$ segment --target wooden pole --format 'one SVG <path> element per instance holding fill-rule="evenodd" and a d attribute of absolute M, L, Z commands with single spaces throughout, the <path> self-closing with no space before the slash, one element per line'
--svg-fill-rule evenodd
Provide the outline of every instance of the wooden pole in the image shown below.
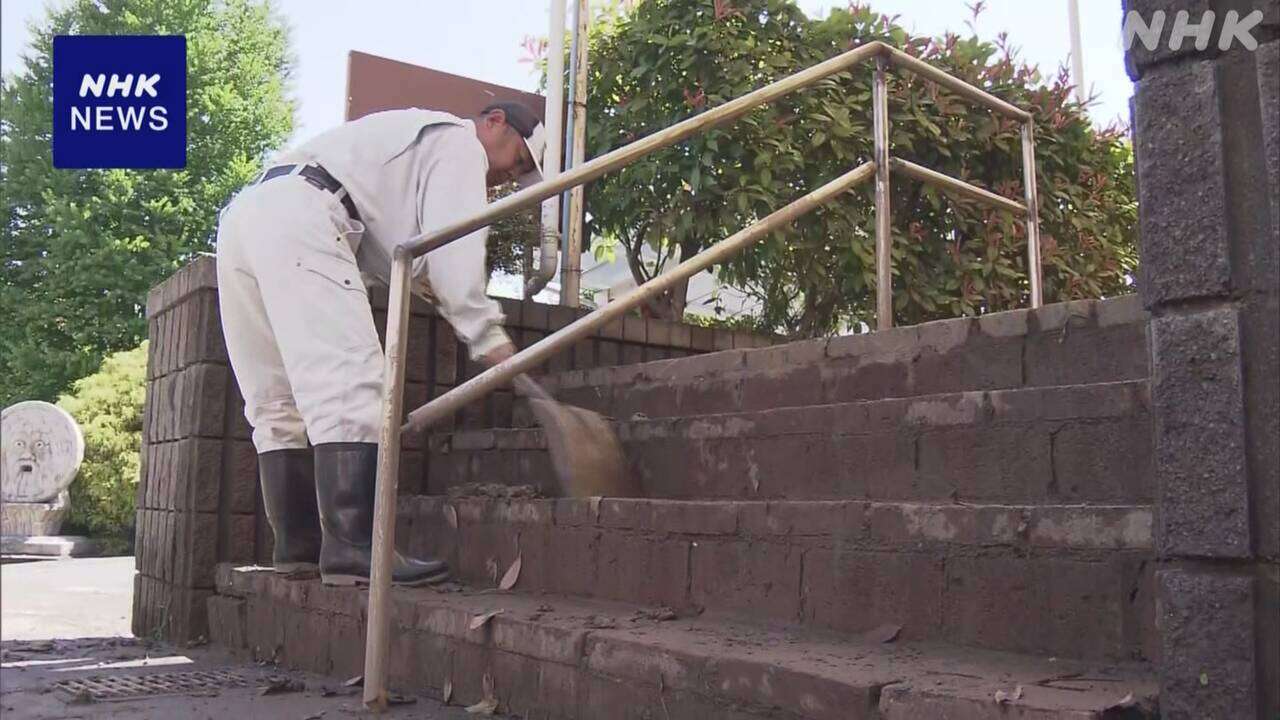
<path fill-rule="evenodd" d="M 1026 224 L 1028 249 L 1028 271 L 1032 308 L 1040 308 L 1043 304 L 1042 273 L 1040 250 L 1040 234 L 1038 212 L 1038 197 L 1034 137 L 1034 123 L 1029 119 L 1022 125 L 1022 147 L 1023 151 Z"/>
<path fill-rule="evenodd" d="M 661 130 L 542 182 L 501 199 L 472 217 L 410 239 L 406 244 L 413 256 L 418 257 L 518 211 L 532 206 L 577 185 L 588 182 L 627 165 L 655 151 L 672 145 L 708 129 L 729 123 L 762 105 L 835 74 L 845 71 L 886 51 L 887 46 L 878 41 L 866 44 L 763 87 L 703 113 Z"/>
<path fill-rule="evenodd" d="M 876 270 L 877 330 L 889 330 L 893 325 L 892 284 L 892 249 L 890 192 L 891 172 L 889 141 L 888 94 L 885 59 L 881 57 L 876 60 L 873 87 L 873 113 L 874 159 L 876 166 L 875 199 L 876 225 Z"/>
<path fill-rule="evenodd" d="M 412 258 L 402 246 L 394 254 L 387 316 L 388 322 L 384 366 L 382 417 L 378 449 L 370 582 L 363 694 L 364 705 L 379 713 L 387 708 L 386 682 L 390 625 L 390 604 L 392 561 L 394 547 L 398 475 L 401 440 L 399 428 L 403 412 L 403 405 L 410 296 L 410 275 Z"/>
<path fill-rule="evenodd" d="M 642 303 L 660 294 L 681 281 L 731 257 L 749 245 L 874 176 L 876 169 L 875 162 L 868 162 L 813 191 L 687 260 L 605 306 L 594 311 L 505 361 L 491 368 L 410 414 L 401 432 L 420 432 L 466 405 L 486 395 L 496 387 L 510 383 L 515 376 L 528 371 Z"/>
<path fill-rule="evenodd" d="M 886 45 L 886 51 L 893 66 L 903 68 L 946 88 L 971 101 L 985 106 L 994 111 L 1023 122 L 1031 118 L 1030 113 L 1021 109 L 982 90 L 900 50 Z"/>
<path fill-rule="evenodd" d="M 968 183 L 899 158 L 893 158 L 891 162 L 895 171 L 907 176 L 939 187 L 946 191 L 1011 212 L 1020 217 L 1026 215 L 1027 207 L 1023 204 Z"/>

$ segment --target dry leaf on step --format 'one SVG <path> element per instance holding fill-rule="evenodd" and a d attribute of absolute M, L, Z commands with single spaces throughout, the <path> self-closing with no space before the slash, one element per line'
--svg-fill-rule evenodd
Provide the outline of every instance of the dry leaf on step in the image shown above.
<path fill-rule="evenodd" d="M 453 529 L 457 529 L 459 525 L 458 517 L 456 509 L 452 504 L 445 504 L 445 513 L 448 523 Z"/>
<path fill-rule="evenodd" d="M 347 680 L 343 683 L 345 687 L 355 687 L 363 685 L 363 675 L 357 675 Z"/>
<path fill-rule="evenodd" d="M 515 585 L 518 580 L 522 565 L 522 556 L 518 556 L 505 573 L 498 587 L 503 590 L 509 590 Z"/>
<path fill-rule="evenodd" d="M 403 695 L 392 692 L 388 692 L 386 701 L 389 706 L 416 704 L 417 699 L 415 697 Z"/>
<path fill-rule="evenodd" d="M 1021 700 L 1023 696 L 1023 686 L 1019 684 L 1011 694 L 1001 689 L 995 693 L 995 703 L 1002 705 L 1007 704 L 1011 702 Z"/>
<path fill-rule="evenodd" d="M 444 683 L 442 691 L 442 702 L 447 705 L 451 699 L 453 691 L 452 680 L 447 678 Z"/>
<path fill-rule="evenodd" d="M 494 715 L 499 704 L 496 696 L 493 678 L 490 674 L 486 673 L 482 679 L 484 697 L 480 702 L 479 702 L 464 709 L 470 714 L 489 715 Z"/>
<path fill-rule="evenodd" d="M 1134 707 L 1137 703 L 1132 691 L 1118 701 L 1105 709 L 1107 711 L 1127 709 Z"/>
<path fill-rule="evenodd" d="M 482 627 L 494 617 L 505 612 L 505 609 L 499 609 L 484 613 L 484 614 L 474 616 L 470 623 L 470 630 L 476 630 Z"/>

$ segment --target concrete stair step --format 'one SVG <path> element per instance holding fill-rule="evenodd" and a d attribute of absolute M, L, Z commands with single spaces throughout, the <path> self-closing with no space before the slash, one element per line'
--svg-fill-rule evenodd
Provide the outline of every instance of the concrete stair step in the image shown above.
<path fill-rule="evenodd" d="M 467 705 L 483 699 L 483 679 L 490 676 L 502 714 L 521 717 L 581 719 L 743 720 L 761 718 L 796 720 L 918 720 L 922 718 L 1058 720 L 1062 719 L 1151 718 L 1157 682 L 1146 665 L 1075 662 L 899 640 L 882 643 L 893 631 L 882 629 L 863 638 L 846 638 L 748 624 L 709 613 L 659 620 L 661 616 L 642 606 L 541 595 L 527 592 L 495 593 L 465 589 L 447 594 L 427 589 L 393 590 L 390 677 L 393 689 L 440 698 L 447 683 L 453 705 Z M 242 654 L 344 679 L 362 673 L 367 593 L 354 588 L 326 588 L 314 580 L 286 580 L 268 572 L 221 567 L 218 592 L 209 602 L 212 640 Z M 1131 698 L 1147 709 L 1107 710 Z M 476 618 L 499 611 L 477 628 Z M 997 703 L 997 691 L 1010 699 Z"/>
<path fill-rule="evenodd" d="M 1146 380 L 1099 384 L 982 391 L 673 418 L 628 418 L 617 421 L 617 430 L 632 469 L 648 498 L 960 500 L 982 502 L 1148 504 L 1153 498 L 1150 399 Z M 556 494 L 556 482 L 540 429 L 489 429 L 439 434 L 432 437 L 426 488 L 430 494 L 444 494 L 452 487 L 475 482 L 534 485 L 545 494 Z"/>
<path fill-rule="evenodd" d="M 944 640 L 964 645 L 1081 658 L 1126 659 L 1155 657 L 1151 507 L 1145 506 L 1021 506 L 848 501 L 693 501 L 630 499 L 526 499 L 419 496 L 401 498 L 397 524 L 398 545 L 411 553 L 444 557 L 466 583 L 492 587 L 519 557 L 521 590 L 736 614 L 757 620 L 858 634 L 888 623 L 901 625 L 903 639 Z"/>
<path fill-rule="evenodd" d="M 650 417 L 675 417 L 983 390 L 1115 382 L 1148 379 L 1147 317 L 1135 295 L 1111 300 L 1073 302 L 970 318 L 951 319 L 868 334 L 818 339 L 754 349 L 738 349 L 684 358 L 550 374 L 542 379 L 546 388 L 564 401 L 615 417 L 628 418 L 639 412 Z M 533 426 L 532 418 L 523 402 L 505 391 L 461 414 L 459 428 Z"/>

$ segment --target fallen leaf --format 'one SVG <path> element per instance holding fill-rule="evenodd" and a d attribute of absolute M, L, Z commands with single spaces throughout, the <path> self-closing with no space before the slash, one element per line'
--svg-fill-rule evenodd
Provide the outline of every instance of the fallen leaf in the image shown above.
<path fill-rule="evenodd" d="M 1002 705 L 1006 704 L 1010 702 L 1009 694 L 1003 690 L 999 690 L 995 692 L 994 698 L 997 705 Z"/>
<path fill-rule="evenodd" d="M 322 711 L 309 715 L 305 716 L 302 720 L 321 720 L 325 714 L 324 711 Z"/>
<path fill-rule="evenodd" d="M 363 675 L 357 675 L 347 680 L 343 683 L 345 687 L 359 687 L 363 686 Z"/>
<path fill-rule="evenodd" d="M 414 704 L 417 702 L 417 698 L 412 696 L 407 696 L 394 693 L 388 692 L 387 697 L 387 704 L 390 706 Z"/>
<path fill-rule="evenodd" d="M 498 567 L 497 562 L 495 558 L 489 558 L 486 562 L 486 569 L 490 577 L 492 582 L 497 583 Z"/>
<path fill-rule="evenodd" d="M 668 606 L 663 606 L 653 609 L 643 609 L 635 611 L 633 620 L 640 620 L 667 621 L 677 619 L 678 615 L 674 610 Z"/>
<path fill-rule="evenodd" d="M 482 700 L 475 704 L 464 709 L 470 714 L 489 715 L 493 715 L 496 711 L 499 703 L 495 691 L 494 681 L 491 675 L 487 673 L 483 676 L 482 683 L 483 691 L 484 695 Z"/>
<path fill-rule="evenodd" d="M 882 644 L 894 642 L 898 637 L 902 630 L 902 626 L 897 624 L 885 624 L 865 633 L 863 637 L 867 642 Z"/>
<path fill-rule="evenodd" d="M 518 580 L 522 565 L 522 556 L 518 556 L 508 568 L 499 584 L 499 588 L 503 590 L 509 590 L 515 585 Z"/>
<path fill-rule="evenodd" d="M 471 630 L 476 630 L 480 628 L 490 621 L 494 617 L 504 613 L 506 609 L 498 609 L 474 616 L 471 621 L 469 626 Z"/>
<path fill-rule="evenodd" d="M 297 692 L 305 690 L 305 684 L 300 681 L 284 676 L 271 676 L 267 678 L 267 685 L 263 686 L 259 688 L 259 695 L 264 696 L 278 694 Z"/>
<path fill-rule="evenodd" d="M 1114 710 L 1118 710 L 1131 708 L 1137 705 L 1137 702 L 1132 692 L 1130 692 L 1117 702 L 1105 708 L 1103 712 Z"/>
<path fill-rule="evenodd" d="M 1017 685 L 1014 692 L 1012 696 L 1012 700 L 1021 700 L 1024 694 L 1024 690 L 1022 685 Z"/>
<path fill-rule="evenodd" d="M 442 693 L 442 702 L 447 705 L 451 700 L 453 692 L 453 687 L 451 679 L 446 679 L 443 686 Z"/>
<path fill-rule="evenodd" d="M 449 524 L 452 528 L 457 529 L 459 525 L 458 517 L 456 509 L 450 504 L 445 504 L 445 513 Z"/>

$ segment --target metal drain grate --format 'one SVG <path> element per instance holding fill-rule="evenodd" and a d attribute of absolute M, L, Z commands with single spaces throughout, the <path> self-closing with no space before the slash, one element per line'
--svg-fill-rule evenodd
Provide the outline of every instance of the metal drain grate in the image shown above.
<path fill-rule="evenodd" d="M 249 681 L 235 672 L 223 671 L 168 673 L 144 675 L 97 676 L 61 681 L 54 684 L 55 688 L 75 698 L 82 698 L 86 695 L 94 701 L 117 701 L 153 697 L 191 694 L 247 686 Z"/>

